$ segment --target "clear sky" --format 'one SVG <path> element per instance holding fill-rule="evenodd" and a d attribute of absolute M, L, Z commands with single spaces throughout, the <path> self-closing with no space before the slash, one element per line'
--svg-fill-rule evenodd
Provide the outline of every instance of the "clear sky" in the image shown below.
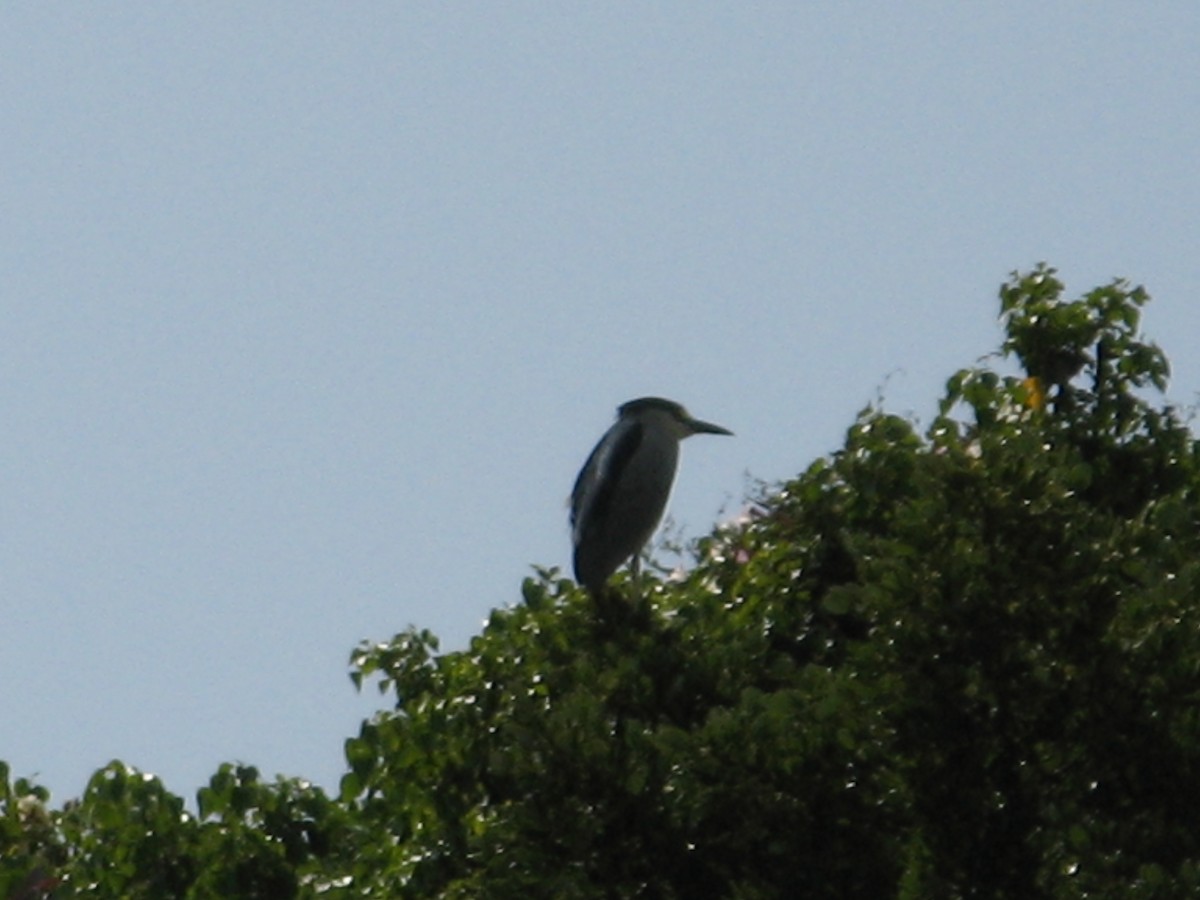
<path fill-rule="evenodd" d="M 1172 399 L 1190 405 L 1200 390 L 1200 3 L 691 3 L 622 4 L 6 3 L 0 11 L 0 518 L 0 757 L 67 800 L 112 757 L 156 774 L 189 799 L 223 760 L 336 786 L 344 741 L 382 700 L 352 691 L 346 659 L 360 639 L 384 640 L 413 622 L 461 648 L 493 607 L 514 603 L 531 564 L 569 566 L 565 501 L 578 467 L 623 400 L 664 395 L 738 434 L 686 443 L 672 511 L 693 537 L 737 510 L 749 478 L 784 480 L 837 446 L 856 412 L 883 391 L 886 407 L 928 421 L 947 376 L 998 346 L 996 288 L 1011 270 L 1051 261 L 1076 295 L 1119 274 L 1151 290 L 1144 327 L 1173 360 Z"/>

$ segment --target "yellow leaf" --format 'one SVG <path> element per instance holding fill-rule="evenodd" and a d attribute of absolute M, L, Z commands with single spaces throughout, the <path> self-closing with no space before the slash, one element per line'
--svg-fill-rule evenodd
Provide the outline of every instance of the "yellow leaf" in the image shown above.
<path fill-rule="evenodd" d="M 1037 376 L 1030 376 L 1021 383 L 1026 392 L 1026 397 L 1025 402 L 1028 407 L 1038 412 L 1044 411 L 1046 400 L 1045 392 L 1042 386 L 1041 381 Z"/>

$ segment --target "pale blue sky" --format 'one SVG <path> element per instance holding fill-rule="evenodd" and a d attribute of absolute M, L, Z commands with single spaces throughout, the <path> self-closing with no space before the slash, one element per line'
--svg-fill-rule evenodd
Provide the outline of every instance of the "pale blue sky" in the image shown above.
<path fill-rule="evenodd" d="M 493 606 L 515 602 L 530 564 L 568 565 L 565 501 L 577 469 L 621 402 L 645 394 L 668 395 L 738 435 L 686 444 L 672 512 L 692 536 L 738 506 L 747 477 L 784 480 L 830 449 L 884 382 L 888 407 L 928 419 L 946 376 L 998 346 L 995 291 L 1008 272 L 1048 259 L 1076 293 L 1123 274 L 1154 294 L 1144 325 L 1174 361 L 1173 399 L 1193 403 L 1200 384 L 1193 348 L 1200 324 L 1200 4 L 1180 3 L 466 4 L 76 4 L 6 3 L 0 13 L 0 423 L 1 758 L 66 800 L 112 757 L 155 773 L 187 798 L 230 759 L 336 786 L 343 742 L 380 700 L 352 692 L 345 661 L 360 638 L 384 639 L 413 622 L 461 648 Z"/>

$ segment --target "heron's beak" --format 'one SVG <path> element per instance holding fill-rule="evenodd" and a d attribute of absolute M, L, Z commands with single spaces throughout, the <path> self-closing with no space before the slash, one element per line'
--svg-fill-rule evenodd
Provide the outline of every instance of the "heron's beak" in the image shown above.
<path fill-rule="evenodd" d="M 733 432 L 718 425 L 698 420 L 693 419 L 688 422 L 692 434 L 703 433 L 733 436 Z"/>

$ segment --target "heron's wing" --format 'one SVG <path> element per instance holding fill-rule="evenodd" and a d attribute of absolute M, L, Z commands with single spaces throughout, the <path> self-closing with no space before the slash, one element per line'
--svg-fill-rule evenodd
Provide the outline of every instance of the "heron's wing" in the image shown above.
<path fill-rule="evenodd" d="M 572 492 L 570 521 L 574 532 L 575 543 L 579 544 L 581 523 L 603 519 L 616 487 L 620 480 L 620 474 L 641 443 L 644 430 L 640 422 L 625 420 L 615 423 L 592 451 L 576 479 Z"/>

